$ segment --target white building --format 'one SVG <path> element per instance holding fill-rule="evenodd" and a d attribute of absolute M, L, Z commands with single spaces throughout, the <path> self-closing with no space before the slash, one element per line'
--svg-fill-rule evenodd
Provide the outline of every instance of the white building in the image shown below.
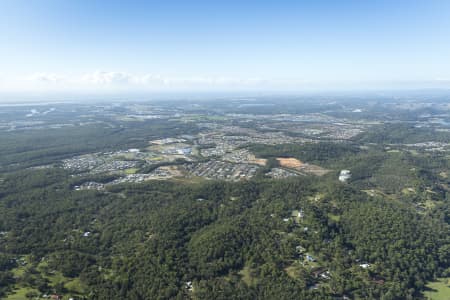
<path fill-rule="evenodd" d="M 341 170 L 339 177 L 339 181 L 343 182 L 347 182 L 351 177 L 351 172 L 348 170 Z"/>

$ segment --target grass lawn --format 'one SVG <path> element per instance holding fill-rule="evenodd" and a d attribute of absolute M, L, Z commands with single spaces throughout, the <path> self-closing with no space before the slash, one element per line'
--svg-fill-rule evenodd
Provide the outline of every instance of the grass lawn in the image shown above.
<path fill-rule="evenodd" d="M 21 287 L 14 290 L 13 293 L 6 296 L 5 300 L 24 300 L 28 299 L 26 296 L 27 293 L 30 292 L 34 291 L 35 292 L 39 295 L 41 294 L 39 291 L 34 289 L 25 287 Z"/>
<path fill-rule="evenodd" d="M 386 152 L 391 153 L 400 153 L 401 151 L 397 149 L 391 149 L 393 150 L 389 150 Z"/>
<path fill-rule="evenodd" d="M 429 290 L 424 292 L 424 294 L 427 299 L 436 300 L 449 300 L 450 298 L 450 278 L 441 278 L 436 281 L 427 284 L 427 288 L 431 290 Z"/>
<path fill-rule="evenodd" d="M 14 277 L 21 277 L 23 275 L 26 268 L 25 266 L 19 266 L 19 267 L 12 269 L 11 272 L 13 273 Z"/>
<path fill-rule="evenodd" d="M 125 174 L 129 175 L 131 174 L 135 174 L 138 170 L 138 168 L 130 168 L 125 170 Z"/>
<path fill-rule="evenodd" d="M 368 190 L 360 190 L 365 193 L 372 197 L 381 197 L 386 198 L 392 200 L 397 200 L 395 196 L 387 194 L 380 190 L 376 189 L 372 189 Z"/>
<path fill-rule="evenodd" d="M 329 213 L 328 214 L 329 219 L 334 220 L 332 221 L 339 222 L 340 220 L 340 216 L 338 215 L 333 214 Z"/>
<path fill-rule="evenodd" d="M 251 272 L 251 268 L 247 266 L 246 266 L 238 273 L 242 276 L 242 280 L 249 286 L 255 285 L 257 283 L 257 279 L 256 278 L 252 276 Z"/>
<path fill-rule="evenodd" d="M 61 283 L 63 283 L 69 294 L 74 294 L 76 295 L 85 293 L 86 289 L 85 287 L 78 278 L 73 278 L 75 279 L 65 277 L 61 272 L 57 271 L 52 274 L 53 275 L 48 275 L 42 274 L 43 276 L 49 280 L 51 285 L 55 285 Z M 40 265 L 41 267 L 45 265 L 47 263 L 41 263 Z"/>
<path fill-rule="evenodd" d="M 173 178 L 170 180 L 174 182 L 187 183 L 196 184 L 205 182 L 207 179 L 201 177 L 191 176 L 193 177 L 187 177 Z"/>
<path fill-rule="evenodd" d="M 69 281 L 68 280 L 65 284 L 65 287 L 70 291 L 68 292 L 77 295 L 82 295 L 86 293 L 86 288 L 84 284 L 77 278 L 74 279 Z"/>
<path fill-rule="evenodd" d="M 53 286 L 60 283 L 64 284 L 67 291 L 64 296 L 64 300 L 74 296 L 81 296 L 86 293 L 86 286 L 77 278 L 73 278 L 75 279 L 65 277 L 61 272 L 55 271 L 51 274 L 46 273 L 45 270 L 47 266 L 47 262 L 42 260 L 37 267 L 37 271 L 41 273 L 42 276 L 50 281 L 50 285 Z M 14 288 L 12 293 L 6 296 L 5 300 L 24 300 L 28 299 L 25 295 L 29 292 L 35 292 L 39 295 L 43 294 L 36 289 L 25 287 L 20 284 L 16 284 L 15 288 Z M 26 266 L 20 266 L 12 270 L 14 276 L 19 277 L 23 275 L 26 269 Z"/>
<path fill-rule="evenodd" d="M 424 204 L 425 208 L 430 209 L 434 208 L 436 204 L 435 203 L 434 201 L 430 200 L 426 200 Z"/>
<path fill-rule="evenodd" d="M 405 195 L 407 195 L 416 194 L 416 193 L 415 189 L 414 189 L 410 187 L 408 188 L 401 189 L 403 190 L 401 192 Z"/>
<path fill-rule="evenodd" d="M 309 201 L 316 202 L 323 200 L 323 199 L 325 195 L 321 193 L 318 193 L 314 196 L 308 196 L 308 198 L 307 198 Z"/>
<path fill-rule="evenodd" d="M 300 271 L 302 267 L 298 261 L 295 261 L 289 266 L 284 269 L 288 276 L 294 279 L 298 279 L 300 272 Z"/>

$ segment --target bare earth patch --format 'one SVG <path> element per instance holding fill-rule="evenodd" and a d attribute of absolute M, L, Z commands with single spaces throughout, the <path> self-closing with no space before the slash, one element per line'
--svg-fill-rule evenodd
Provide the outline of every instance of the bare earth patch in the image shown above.
<path fill-rule="evenodd" d="M 276 158 L 280 165 L 280 166 L 290 168 L 299 168 L 304 165 L 300 160 L 293 158 Z"/>
<path fill-rule="evenodd" d="M 267 162 L 267 159 L 260 158 L 256 158 L 254 154 L 253 156 L 252 154 L 248 156 L 249 162 L 250 163 L 257 164 L 263 166 L 265 166 Z"/>
<path fill-rule="evenodd" d="M 177 166 L 161 166 L 160 169 L 164 170 L 170 173 L 171 176 L 175 177 L 179 177 L 183 176 L 183 173 L 179 170 Z"/>
<path fill-rule="evenodd" d="M 305 163 L 295 158 L 276 158 L 282 168 L 283 167 L 293 169 L 306 173 L 310 173 L 318 176 L 322 176 L 326 174 L 331 171 L 316 165 Z"/>
<path fill-rule="evenodd" d="M 308 164 L 306 164 L 300 169 L 304 171 L 304 172 L 311 173 L 318 176 L 322 176 L 331 171 L 329 170 L 316 165 Z"/>

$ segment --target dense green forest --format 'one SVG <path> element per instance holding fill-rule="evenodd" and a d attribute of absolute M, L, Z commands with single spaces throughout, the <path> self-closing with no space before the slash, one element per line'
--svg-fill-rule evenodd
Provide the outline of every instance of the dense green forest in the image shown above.
<path fill-rule="evenodd" d="M 382 144 L 392 144 L 405 143 L 409 144 L 427 142 L 431 141 L 438 142 L 443 142 L 447 143 L 450 142 L 450 133 L 446 131 L 439 131 L 429 128 L 420 127 L 408 124 L 398 123 L 382 125 L 373 128 L 368 132 L 362 134 L 357 137 L 356 140 L 363 142 Z"/>
<path fill-rule="evenodd" d="M 5 233 L 1 238 L 1 292 L 6 293 L 17 280 L 42 292 L 75 293 L 62 285 L 53 285 L 49 278 L 56 272 L 68 279 L 78 278 L 88 299 L 160 299 L 192 297 L 196 299 L 259 298 L 263 299 L 282 298 L 322 299 L 340 295 L 352 297 L 380 299 L 405 299 L 418 297 L 426 282 L 434 277 L 450 275 L 449 205 L 442 205 L 425 214 L 419 213 L 407 204 L 381 197 L 371 197 L 347 185 L 311 177 L 281 181 L 263 180 L 240 183 L 208 182 L 195 184 L 166 181 L 134 185 L 115 186 L 106 192 L 77 192 L 70 189 L 72 179 L 63 170 L 49 169 L 10 174 L 2 183 L 3 194 L 0 206 L 2 213 L 0 228 Z M 12 276 L 21 263 L 13 258 L 28 256 L 20 278 Z M 314 274 L 324 268 L 331 274 L 328 280 L 316 278 Z M 299 220 L 291 217 L 291 211 L 304 210 L 304 217 Z M 361 269 L 360 263 L 371 264 L 369 269 Z M 186 289 L 186 282 L 192 282 L 193 290 Z M 306 255 L 314 257 L 314 262 L 305 261 Z M 300 254 L 297 246 L 305 250 Z"/>
<path fill-rule="evenodd" d="M 377 128 L 346 143 L 327 143 L 264 145 L 254 144 L 247 147 L 259 157 L 268 158 L 273 165 L 275 157 L 293 157 L 331 170 L 324 176 L 300 176 L 279 180 L 266 178 L 262 173 L 250 180 L 235 182 L 177 179 L 131 184 L 112 185 L 103 191 L 72 189 L 83 179 L 55 166 L 43 169 L 27 168 L 38 164 L 53 163 L 64 157 L 107 149 L 145 146 L 150 138 L 195 132 L 196 128 L 171 122 L 141 122 L 124 129 L 98 127 L 65 129 L 61 131 L 1 133 L 0 157 L 3 172 L 0 176 L 0 298 L 20 292 L 28 299 L 44 294 L 60 294 L 78 299 L 344 299 L 422 299 L 427 283 L 437 278 L 450 277 L 450 227 L 449 160 L 445 153 L 427 153 L 393 149 L 383 146 L 362 143 L 400 143 L 410 139 L 409 129 L 401 127 L 400 131 Z M 340 169 L 349 169 L 353 177 L 346 183 L 338 182 L 337 177 Z M 111 175 L 89 175 L 88 180 L 105 181 Z"/>

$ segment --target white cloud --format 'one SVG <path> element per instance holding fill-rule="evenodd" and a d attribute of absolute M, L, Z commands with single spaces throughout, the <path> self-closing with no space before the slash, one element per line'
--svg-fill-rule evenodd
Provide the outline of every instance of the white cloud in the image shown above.
<path fill-rule="evenodd" d="M 91 84 L 108 85 L 112 85 L 119 84 L 117 85 L 129 84 L 133 82 L 134 76 L 130 74 L 122 72 L 114 72 L 94 71 L 96 72 L 86 74 L 81 77 L 81 81 Z"/>
<path fill-rule="evenodd" d="M 60 82 L 64 81 L 64 77 L 58 75 L 53 73 L 36 73 L 29 76 L 29 80 L 37 82 L 51 83 L 54 82 Z"/>
<path fill-rule="evenodd" d="M 64 92 L 73 93 L 84 92 L 135 92 L 158 91 L 226 91 L 250 90 L 269 91 L 290 91 L 328 89 L 337 89 L 398 87 L 402 88 L 415 87 L 439 87 L 449 88 L 450 78 L 443 77 L 421 82 L 400 82 L 396 81 L 376 82 L 370 81 L 364 82 L 332 81 L 328 82 L 320 81 L 308 81 L 291 78 L 266 78 L 250 77 L 246 78 L 240 77 L 210 76 L 166 76 L 148 73 L 139 74 L 119 71 L 96 71 L 88 73 L 72 74 L 61 74 L 44 72 L 25 75 L 7 76 L 0 74 L 0 92 Z"/>
<path fill-rule="evenodd" d="M 49 89 L 53 89 L 88 90 L 92 89 L 99 90 L 116 90 L 127 89 L 146 90 L 169 89 L 201 89 L 256 88 L 267 87 L 273 84 L 277 85 L 281 83 L 257 78 L 241 78 L 219 77 L 165 77 L 160 75 L 148 74 L 133 74 L 125 72 L 111 71 L 96 71 L 79 75 L 61 75 L 50 73 L 39 73 L 28 76 L 28 80 L 32 81 L 31 86 Z"/>

